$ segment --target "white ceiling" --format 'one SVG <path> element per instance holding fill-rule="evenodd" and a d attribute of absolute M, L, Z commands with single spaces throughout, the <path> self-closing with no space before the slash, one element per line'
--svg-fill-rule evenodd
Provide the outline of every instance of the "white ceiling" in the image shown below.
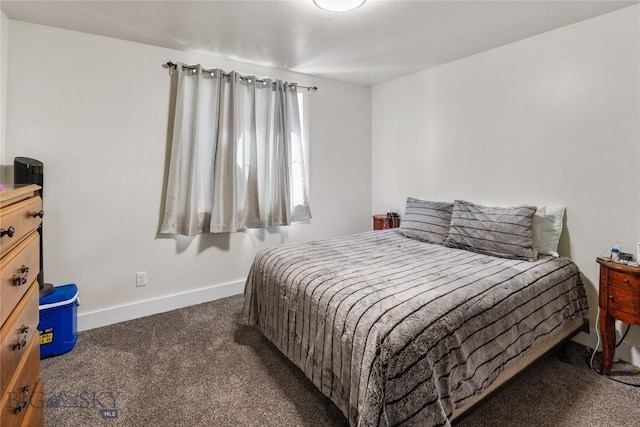
<path fill-rule="evenodd" d="M 355 11 L 340 13 L 323 11 L 314 6 L 312 0 L 210 1 L 22 1 L 1 0 L 0 7 L 9 18 L 186 51 L 202 52 L 235 60 L 306 73 L 349 82 L 372 85 L 493 48 L 638 3 L 638 1 L 541 1 L 456 1 L 452 0 L 438 1 L 370 0 Z"/>

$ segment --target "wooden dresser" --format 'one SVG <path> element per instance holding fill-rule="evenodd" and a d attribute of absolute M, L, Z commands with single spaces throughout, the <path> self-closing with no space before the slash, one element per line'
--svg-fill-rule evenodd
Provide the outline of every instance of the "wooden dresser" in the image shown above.
<path fill-rule="evenodd" d="M 0 427 L 21 426 L 39 426 L 43 424 L 44 410 L 43 383 L 40 377 L 40 340 L 37 328 L 39 321 L 39 286 L 38 282 L 40 249 L 39 244 L 40 237 L 37 229 L 42 221 L 43 212 L 39 186 L 35 185 L 7 186 L 0 193 L 0 319 L 1 323 L 0 336 Z"/>
<path fill-rule="evenodd" d="M 600 265 L 599 296 L 599 303 L 600 313 L 599 326 L 602 337 L 602 372 L 608 375 L 611 370 L 615 349 L 615 319 L 630 325 L 640 325 L 640 268 L 610 261 L 599 257 L 597 261 Z"/>

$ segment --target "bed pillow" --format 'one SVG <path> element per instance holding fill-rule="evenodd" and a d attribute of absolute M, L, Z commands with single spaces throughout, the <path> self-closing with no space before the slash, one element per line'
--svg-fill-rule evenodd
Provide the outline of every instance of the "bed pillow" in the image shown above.
<path fill-rule="evenodd" d="M 533 246 L 533 218 L 536 211 L 536 206 L 498 207 L 487 207 L 464 201 L 456 200 L 454 204 L 448 237 L 445 242 L 445 246 L 452 247 L 509 259 L 535 260 Z"/>
<path fill-rule="evenodd" d="M 453 203 L 429 201 L 408 197 L 406 203 L 405 212 L 400 225 L 399 231 L 402 235 L 430 243 L 443 244 L 448 235 L 453 207 Z"/>
<path fill-rule="evenodd" d="M 541 254 L 540 249 L 543 227 L 546 211 L 546 206 L 538 206 L 534 215 L 532 229 L 533 227 L 533 239 L 534 259 L 537 259 L 539 254 Z M 509 207 L 503 204 L 498 204 L 490 202 L 483 200 L 481 204 L 488 207 L 492 206 L 503 207 Z"/>
<path fill-rule="evenodd" d="M 563 227 L 563 218 L 565 210 L 565 207 L 546 207 L 545 216 L 543 221 L 539 247 L 538 250 L 540 254 L 550 255 L 555 257 L 559 256 L 557 249 L 562 231 Z"/>

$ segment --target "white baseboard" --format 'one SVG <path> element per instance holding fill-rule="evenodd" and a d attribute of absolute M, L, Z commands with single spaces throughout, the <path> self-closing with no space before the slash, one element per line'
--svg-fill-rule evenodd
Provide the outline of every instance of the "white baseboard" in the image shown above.
<path fill-rule="evenodd" d="M 92 312 L 78 314 L 77 319 L 78 331 L 83 331 L 164 312 L 219 299 L 243 293 L 245 281 L 244 280 L 231 283 L 213 286 L 184 293 L 171 295 L 154 299 Z"/>
<path fill-rule="evenodd" d="M 623 341 L 615 351 L 615 355 L 621 360 L 636 366 L 640 366 L 640 347 L 632 345 L 625 341 Z M 572 339 L 580 344 L 584 345 L 590 349 L 593 349 L 597 344 L 597 337 L 595 333 L 591 334 L 588 334 L 581 332 Z M 597 349 L 601 351 L 601 348 Z"/>

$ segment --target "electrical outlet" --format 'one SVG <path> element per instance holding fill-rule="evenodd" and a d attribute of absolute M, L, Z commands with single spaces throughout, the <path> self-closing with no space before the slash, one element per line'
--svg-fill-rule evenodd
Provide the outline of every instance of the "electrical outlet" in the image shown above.
<path fill-rule="evenodd" d="M 147 284 L 147 272 L 145 271 L 143 272 L 137 272 L 136 275 L 136 287 L 140 287 L 148 285 Z"/>

